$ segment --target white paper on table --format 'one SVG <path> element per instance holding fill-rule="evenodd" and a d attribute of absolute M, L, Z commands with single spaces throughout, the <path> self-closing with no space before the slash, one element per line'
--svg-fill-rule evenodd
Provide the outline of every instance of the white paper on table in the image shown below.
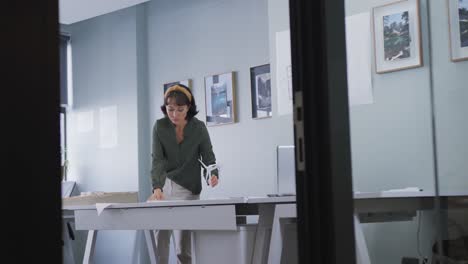
<path fill-rule="evenodd" d="M 290 30 L 286 30 L 284 31 L 276 32 L 276 87 L 277 91 L 278 113 L 280 115 L 292 114 L 293 91 L 292 82 L 291 56 L 290 35 Z"/>
<path fill-rule="evenodd" d="M 94 111 L 82 111 L 84 112 L 79 112 L 76 114 L 77 126 L 77 130 L 79 133 L 83 133 L 92 131 L 94 128 Z"/>
<path fill-rule="evenodd" d="M 165 199 L 161 200 L 154 199 L 152 200 L 147 200 L 145 201 L 151 203 L 155 202 L 153 203 L 162 202 L 166 202 L 175 201 L 173 200 L 167 199 L 169 198 L 165 196 Z"/>
<path fill-rule="evenodd" d="M 96 207 L 98 216 L 103 212 L 103 210 L 111 205 L 111 203 L 96 203 Z"/>
<path fill-rule="evenodd" d="M 417 192 L 424 191 L 420 188 L 418 187 L 405 187 L 407 188 L 397 189 L 393 189 L 382 191 L 385 192 Z"/>
<path fill-rule="evenodd" d="M 349 106 L 357 105 L 368 104 L 373 104 L 372 82 L 371 77 L 372 72 L 371 67 L 371 37 L 370 14 L 368 12 L 358 14 L 346 17 L 346 38 L 347 60 L 348 99 L 349 98 Z"/>
<path fill-rule="evenodd" d="M 106 107 L 100 108 L 99 114 L 100 128 L 100 133 L 99 148 L 113 148 L 117 146 L 118 135 L 117 114 L 117 106 Z"/>

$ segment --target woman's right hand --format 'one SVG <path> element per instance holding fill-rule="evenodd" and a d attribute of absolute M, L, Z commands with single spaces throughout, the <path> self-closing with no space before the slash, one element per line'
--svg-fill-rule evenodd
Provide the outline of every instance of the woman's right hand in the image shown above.
<path fill-rule="evenodd" d="M 164 199 L 164 195 L 160 188 L 158 188 L 154 190 L 152 195 L 147 199 L 149 200 L 162 200 Z"/>

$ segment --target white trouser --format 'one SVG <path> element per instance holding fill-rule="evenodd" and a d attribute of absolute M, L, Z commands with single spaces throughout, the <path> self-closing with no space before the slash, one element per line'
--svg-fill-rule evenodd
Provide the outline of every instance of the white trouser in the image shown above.
<path fill-rule="evenodd" d="M 155 230 L 157 264 L 168 264 L 169 256 L 169 245 L 171 236 L 173 237 L 174 245 L 177 256 L 177 263 L 182 264 L 188 264 L 192 263 L 191 250 L 191 231 L 185 230 Z M 194 200 L 199 199 L 199 195 L 193 195 L 191 191 L 188 190 L 167 178 L 163 190 L 164 200 Z"/>

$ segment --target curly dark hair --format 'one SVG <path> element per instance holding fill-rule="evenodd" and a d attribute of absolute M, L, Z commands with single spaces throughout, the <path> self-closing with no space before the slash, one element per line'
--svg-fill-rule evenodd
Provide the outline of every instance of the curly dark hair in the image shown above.
<path fill-rule="evenodd" d="M 195 99 L 190 89 L 186 86 L 182 84 L 176 84 L 179 86 L 187 90 L 190 94 L 192 98 L 191 102 L 189 99 L 183 92 L 175 90 L 170 92 L 166 95 L 164 99 L 164 103 L 160 108 L 164 115 L 167 116 L 167 112 L 166 107 L 168 104 L 168 99 L 173 98 L 178 106 L 182 106 L 186 105 L 190 107 L 187 113 L 186 120 L 190 120 L 193 117 L 198 113 L 196 104 Z"/>

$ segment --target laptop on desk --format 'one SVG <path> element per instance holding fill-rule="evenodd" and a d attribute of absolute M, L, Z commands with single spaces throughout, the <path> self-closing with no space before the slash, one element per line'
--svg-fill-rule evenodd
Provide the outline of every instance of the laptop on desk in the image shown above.
<path fill-rule="evenodd" d="M 61 186 L 61 194 L 62 198 L 70 197 L 73 196 L 76 191 L 76 182 L 72 181 L 62 181 Z"/>

